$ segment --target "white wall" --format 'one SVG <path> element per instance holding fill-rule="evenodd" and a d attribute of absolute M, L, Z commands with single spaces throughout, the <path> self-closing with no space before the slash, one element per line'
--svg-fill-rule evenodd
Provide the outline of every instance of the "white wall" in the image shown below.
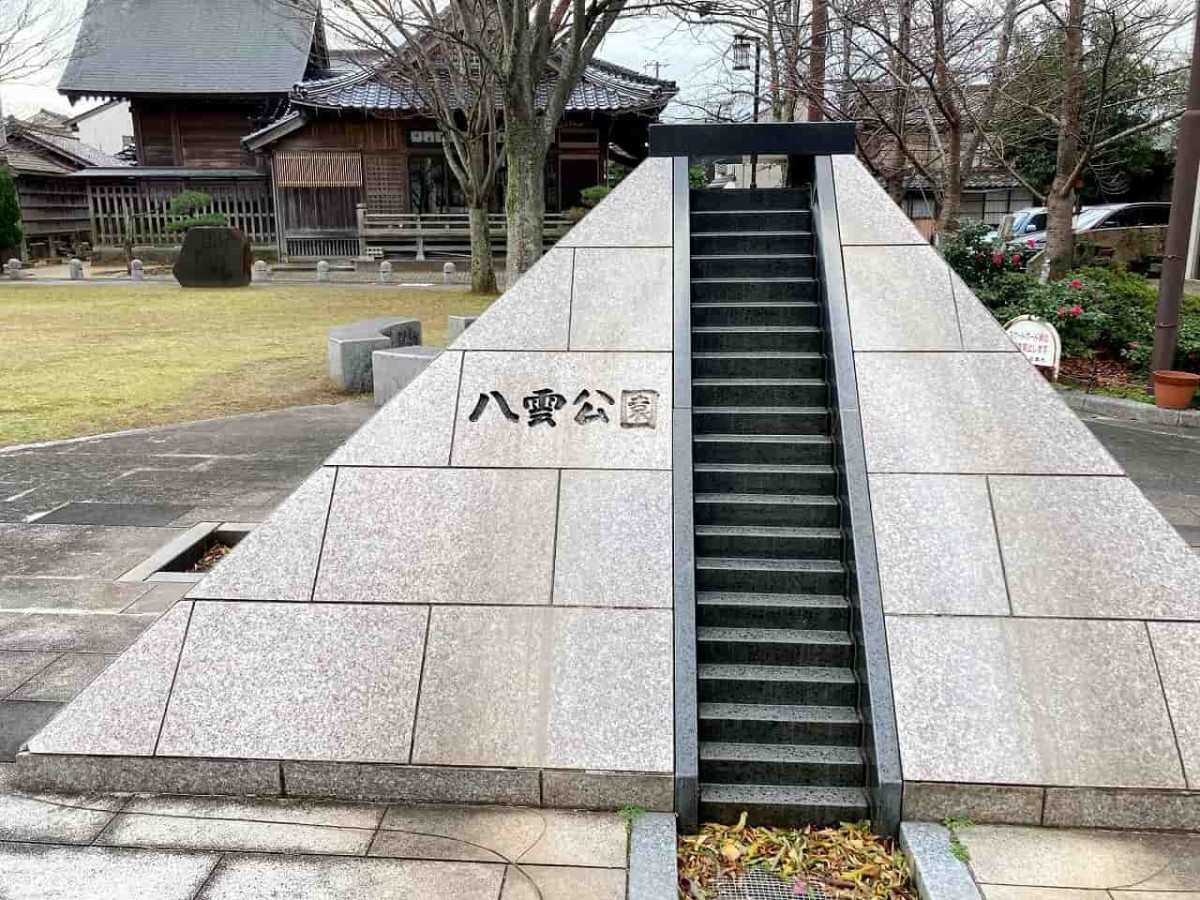
<path fill-rule="evenodd" d="M 134 133 L 129 104 L 123 101 L 77 121 L 79 139 L 85 143 L 98 148 L 114 156 L 123 149 L 125 137 L 132 138 Z"/>

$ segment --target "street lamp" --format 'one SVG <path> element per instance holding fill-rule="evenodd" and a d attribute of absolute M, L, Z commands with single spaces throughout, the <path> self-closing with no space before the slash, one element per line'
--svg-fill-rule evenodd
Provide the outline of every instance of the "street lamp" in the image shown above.
<path fill-rule="evenodd" d="M 758 123 L 759 117 L 761 67 L 761 57 L 762 47 L 761 38 L 751 34 L 741 33 L 735 35 L 732 47 L 733 65 L 733 71 L 750 71 L 750 48 L 754 46 L 754 69 L 752 121 Z M 751 189 L 756 188 L 757 154 L 751 154 Z"/>

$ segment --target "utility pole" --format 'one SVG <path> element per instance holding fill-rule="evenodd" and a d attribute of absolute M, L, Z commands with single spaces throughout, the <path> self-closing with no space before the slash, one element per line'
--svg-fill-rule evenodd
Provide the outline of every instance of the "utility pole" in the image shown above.
<path fill-rule="evenodd" d="M 1200 19 L 1193 18 L 1194 30 L 1187 107 L 1180 124 L 1169 222 L 1165 246 L 1155 323 L 1151 372 L 1172 369 L 1175 360 L 1181 300 L 1185 281 L 1188 250 L 1193 226 L 1193 211 L 1200 160 Z M 1197 0 L 1197 13 L 1200 14 L 1200 0 Z"/>
<path fill-rule="evenodd" d="M 752 43 L 755 50 L 753 94 L 752 121 L 758 123 L 760 111 L 761 73 L 762 41 L 759 36 L 751 34 L 737 34 L 734 39 L 733 50 L 734 62 L 733 71 L 745 71 L 749 69 L 749 49 Z M 751 172 L 750 189 L 757 188 L 757 154 L 752 154 L 750 158 Z"/>

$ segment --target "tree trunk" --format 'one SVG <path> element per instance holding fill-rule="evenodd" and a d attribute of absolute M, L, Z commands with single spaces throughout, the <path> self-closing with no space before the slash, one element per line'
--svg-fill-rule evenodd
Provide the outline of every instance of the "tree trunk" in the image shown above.
<path fill-rule="evenodd" d="M 510 286 L 541 257 L 543 250 L 543 235 L 545 208 L 545 165 L 548 148 L 532 128 L 523 127 L 510 120 L 506 122 L 505 145 L 507 182 L 505 202 L 507 231 L 506 254 L 507 282 Z"/>
<path fill-rule="evenodd" d="M 491 241 L 489 218 L 489 211 L 486 206 L 470 206 L 468 210 L 471 251 L 471 289 L 473 293 L 497 293 L 497 287 Z"/>
<path fill-rule="evenodd" d="M 963 189 L 961 158 L 962 143 L 961 125 L 949 125 L 946 140 L 946 154 L 944 170 L 944 193 L 936 227 L 939 238 L 943 235 L 953 235 L 960 230 L 961 204 Z"/>
<path fill-rule="evenodd" d="M 1084 0 L 1068 0 L 1063 63 L 1064 91 L 1059 126 L 1055 176 L 1047 198 L 1047 242 L 1041 280 L 1060 278 L 1073 268 L 1074 252 L 1073 216 L 1075 203 L 1075 181 L 1078 176 L 1080 157 L 1079 137 L 1082 123 L 1084 80 L 1081 68 Z"/>

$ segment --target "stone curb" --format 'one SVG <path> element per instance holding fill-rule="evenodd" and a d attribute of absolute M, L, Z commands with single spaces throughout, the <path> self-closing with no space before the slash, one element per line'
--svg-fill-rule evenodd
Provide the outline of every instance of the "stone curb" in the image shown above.
<path fill-rule="evenodd" d="M 1104 415 L 1113 418 L 1157 424 L 1196 428 L 1200 428 L 1200 410 L 1177 410 L 1161 409 L 1151 404 L 1120 398 L 1069 390 L 1061 390 L 1060 395 L 1069 406 L 1076 410 Z"/>
<path fill-rule="evenodd" d="M 677 895 L 676 831 L 674 814 L 665 813 L 644 813 L 633 820 L 630 826 L 628 872 L 626 900 L 674 900 Z"/>
<path fill-rule="evenodd" d="M 936 824 L 905 822 L 900 826 L 900 846 L 909 859 L 913 874 L 914 883 L 921 900 L 982 900 L 982 896 L 967 866 L 950 852 L 949 831 L 944 827 Z"/>

